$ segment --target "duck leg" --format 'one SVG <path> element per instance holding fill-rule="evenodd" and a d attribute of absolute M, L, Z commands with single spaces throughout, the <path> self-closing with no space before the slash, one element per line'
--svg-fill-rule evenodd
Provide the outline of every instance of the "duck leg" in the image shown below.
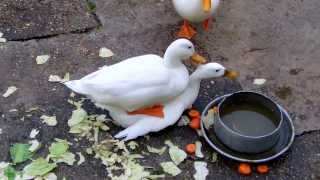
<path fill-rule="evenodd" d="M 196 34 L 196 32 L 192 26 L 185 20 L 184 20 L 183 24 L 180 28 L 180 30 L 177 35 L 178 35 L 178 37 L 190 39 Z"/>
<path fill-rule="evenodd" d="M 210 20 L 212 19 L 209 18 L 205 20 L 202 25 L 204 30 L 207 32 L 209 31 L 209 26 L 210 28 L 209 24 L 210 26 Z"/>

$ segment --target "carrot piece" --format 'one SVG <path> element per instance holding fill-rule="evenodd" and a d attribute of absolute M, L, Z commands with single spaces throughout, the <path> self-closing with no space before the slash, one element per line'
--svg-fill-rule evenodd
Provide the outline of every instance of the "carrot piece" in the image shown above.
<path fill-rule="evenodd" d="M 187 144 L 185 148 L 187 153 L 190 154 L 194 154 L 196 150 L 196 145 L 194 144 Z"/>
<path fill-rule="evenodd" d="M 250 175 L 252 171 L 251 172 L 251 168 L 249 164 L 247 163 L 240 163 L 238 167 L 238 172 L 243 175 Z"/>
<path fill-rule="evenodd" d="M 200 129 L 200 118 L 195 118 L 191 119 L 191 122 L 189 124 L 189 126 L 193 129 L 198 130 L 196 129 Z"/>
<path fill-rule="evenodd" d="M 199 118 L 200 116 L 200 112 L 194 109 L 193 109 L 189 111 L 188 114 L 190 118 Z"/>
<path fill-rule="evenodd" d="M 257 167 L 257 171 L 261 174 L 265 174 L 269 172 L 269 167 L 266 165 L 258 165 Z"/>

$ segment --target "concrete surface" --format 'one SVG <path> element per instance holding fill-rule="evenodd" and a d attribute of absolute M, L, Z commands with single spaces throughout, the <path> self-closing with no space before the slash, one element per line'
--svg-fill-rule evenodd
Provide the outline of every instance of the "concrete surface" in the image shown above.
<path fill-rule="evenodd" d="M 32 128 L 40 129 L 39 141 L 50 144 L 55 137 L 66 138 L 75 144 L 72 149 L 75 153 L 86 146 L 86 142 L 76 143 L 68 132 L 66 121 L 71 116 L 72 106 L 66 102 L 70 91 L 59 84 L 47 82 L 48 76 L 53 73 L 62 76 L 69 71 L 72 79 L 77 79 L 105 64 L 112 64 L 126 58 L 147 53 L 162 54 L 169 43 L 176 38 L 174 34 L 178 30 L 181 20 L 173 10 L 170 1 L 156 0 L 145 1 L 139 0 L 95 0 L 97 10 L 89 12 L 86 8 L 88 2 L 84 0 L 50 1 L 4 1 L 0 6 L 0 30 L 8 40 L 15 40 L 0 45 L 0 89 L 1 95 L 9 86 L 16 85 L 19 91 L 7 98 L 0 97 L 0 127 L 2 131 L 0 138 L 0 161 L 9 160 L 8 151 L 10 144 L 26 140 Z M 236 81 L 230 81 L 222 78 L 204 81 L 197 105 L 200 110 L 215 96 L 244 89 L 255 89 L 271 96 L 287 108 L 292 115 L 299 136 L 290 151 L 280 159 L 270 163 L 272 172 L 267 175 L 255 174 L 247 178 L 258 179 L 317 179 L 320 175 L 319 119 L 320 111 L 319 69 L 320 43 L 320 1 L 316 0 L 293 1 L 259 0 L 235 1 L 223 0 L 210 33 L 205 33 L 199 28 L 199 33 L 194 40 L 197 50 L 211 60 L 241 71 L 241 77 Z M 61 177 L 65 176 L 69 179 L 104 179 L 106 173 L 99 161 L 88 157 L 87 162 L 79 167 L 60 166 L 56 172 Z M 151 135 L 149 142 L 142 138 L 137 139 L 139 144 L 163 145 L 164 140 L 170 139 L 182 147 L 198 138 L 188 127 L 179 128 L 175 126 L 164 131 Z M 235 169 L 237 163 L 219 156 L 218 162 L 209 165 L 210 179 L 248 179 L 238 175 Z M 183 175 L 170 179 L 190 179 L 194 173 L 193 159 L 189 159 L 181 165 Z M 39 118 L 43 114 L 56 115 L 59 122 L 56 127 L 49 127 L 40 123 Z M 147 164 L 159 168 L 158 163 L 169 159 L 165 156 L 148 156 L 143 161 Z M 111 49 L 115 54 L 112 58 L 104 59 L 98 56 L 99 49 L 104 46 Z M 44 54 L 52 56 L 45 65 L 36 65 L 35 57 Z M 262 88 L 252 84 L 254 78 L 264 78 L 268 80 Z M 26 110 L 36 106 L 41 107 L 41 112 L 33 112 L 31 117 L 27 117 Z M 103 113 L 87 102 L 85 108 L 92 113 Z M 206 145 L 204 150 L 208 155 L 212 150 Z M 18 112 L 9 112 L 10 109 L 18 109 Z M 114 127 L 113 132 L 117 132 L 120 128 Z M 32 24 L 26 28 L 24 24 Z M 20 120 L 25 115 L 25 121 Z"/>
<path fill-rule="evenodd" d="M 35 38 L 43 38 L 53 36 L 59 34 L 73 32 L 71 33 L 87 32 L 94 28 L 96 28 L 99 24 L 94 14 L 89 13 L 90 9 L 85 1 L 73 0 L 63 1 L 65 0 L 30 0 L 26 1 L 22 0 L 2 0 L 0 4 L 0 32 L 3 32 L 7 40 L 27 40 Z"/>

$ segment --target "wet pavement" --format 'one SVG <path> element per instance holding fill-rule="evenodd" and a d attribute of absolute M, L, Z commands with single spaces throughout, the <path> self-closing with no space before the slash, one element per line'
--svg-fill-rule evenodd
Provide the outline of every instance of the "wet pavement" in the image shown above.
<path fill-rule="evenodd" d="M 0 31 L 9 42 L 0 43 L 0 93 L 4 93 L 9 86 L 16 86 L 18 90 L 7 98 L 0 97 L 0 127 L 3 131 L 0 135 L 0 161 L 9 161 L 9 144 L 26 140 L 32 128 L 38 128 L 40 132 L 39 140 L 48 146 L 55 137 L 66 139 L 74 143 L 72 149 L 75 153 L 86 146 L 86 142 L 76 143 L 68 132 L 67 120 L 74 108 L 66 102 L 71 91 L 59 84 L 48 82 L 49 74 L 62 76 L 68 71 L 73 79 L 77 79 L 104 65 L 109 65 L 130 57 L 148 53 L 163 54 L 168 44 L 174 40 L 181 21 L 172 8 L 171 1 L 153 0 L 146 2 L 139 0 L 97 0 L 93 1 L 79 0 L 56 1 L 44 0 L 26 2 L 18 0 L 13 1 L 5 0 L 0 3 Z M 298 135 L 292 149 L 279 159 L 269 163 L 272 171 L 267 175 L 259 175 L 255 173 L 249 177 L 239 176 L 236 171 L 237 163 L 219 156 L 217 163 L 209 163 L 209 179 L 317 179 L 320 175 L 320 139 L 319 135 L 320 97 L 320 70 L 320 48 L 320 1 L 316 0 L 293 1 L 289 0 L 278 1 L 274 0 L 255 0 L 239 1 L 223 0 L 209 33 L 202 32 L 201 28 L 193 41 L 198 51 L 212 61 L 218 62 L 226 66 L 240 71 L 241 75 L 237 82 L 221 78 L 203 81 L 199 99 L 195 104 L 200 110 L 214 97 L 243 89 L 262 92 L 272 97 L 285 107 L 291 113 Z M 195 132 L 187 127 L 174 126 L 151 136 L 149 141 L 142 137 L 136 141 L 140 144 L 149 144 L 156 147 L 163 146 L 166 139 L 170 139 L 181 147 L 198 139 Z M 87 155 L 87 162 L 79 166 L 61 166 L 55 171 L 57 175 L 71 179 L 104 179 L 106 175 L 103 165 Z M 170 179 L 190 179 L 195 171 L 193 165 L 194 159 L 189 158 L 179 166 L 184 172 Z M 54 127 L 49 127 L 41 123 L 39 117 L 43 114 L 57 115 L 58 125 Z M 169 159 L 168 156 L 148 156 L 142 161 L 147 165 L 159 167 L 159 163 Z M 100 47 L 107 47 L 116 54 L 110 58 L 102 58 L 98 56 Z M 39 55 L 47 54 L 51 56 L 48 62 L 42 65 L 36 65 L 35 58 Z M 94 107 L 90 102 L 85 102 L 85 109 L 92 113 L 104 113 Z M 267 80 L 263 86 L 257 86 L 252 83 L 255 78 L 263 78 Z M 28 118 L 26 110 L 36 106 L 40 107 L 41 111 L 35 112 Z M 212 151 L 206 144 L 204 150 L 206 155 L 210 155 Z M 112 132 L 117 132 L 121 128 L 113 127 Z M 18 112 L 9 111 L 16 108 Z M 25 121 L 19 120 L 25 116 Z M 200 138 L 204 145 L 204 140 Z"/>

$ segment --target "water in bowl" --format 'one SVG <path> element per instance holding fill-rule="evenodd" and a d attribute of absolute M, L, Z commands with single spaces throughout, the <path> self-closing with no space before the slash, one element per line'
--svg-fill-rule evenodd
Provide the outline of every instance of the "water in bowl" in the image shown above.
<path fill-rule="evenodd" d="M 231 105 L 225 108 L 221 117 L 224 123 L 233 130 L 243 135 L 250 136 L 260 136 L 265 135 L 271 132 L 276 129 L 277 125 L 276 117 L 272 111 L 261 105 L 255 104 L 256 105 L 240 104 L 238 105 Z"/>

